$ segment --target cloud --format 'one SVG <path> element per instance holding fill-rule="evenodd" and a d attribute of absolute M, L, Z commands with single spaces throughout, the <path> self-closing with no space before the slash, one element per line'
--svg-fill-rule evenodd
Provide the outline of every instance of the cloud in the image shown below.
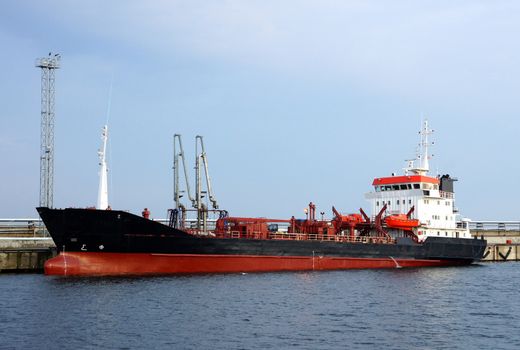
<path fill-rule="evenodd" d="M 477 154 L 479 159 L 497 158 L 498 163 L 510 164 L 510 156 L 500 148 L 515 149 L 517 138 L 504 136 L 503 131 L 518 132 L 517 106 L 519 46 L 516 34 L 520 28 L 518 2 L 458 1 L 165 1 L 101 1 L 75 2 L 50 0 L 45 2 L 21 2 L 4 6 L 0 15 L 0 40 L 6 48 L 0 56 L 6 68 L 4 95 L 7 101 L 0 116 L 0 124 L 33 140 L 24 150 L 10 140 L 0 138 L 0 148 L 9 159 L 10 149 L 19 152 L 17 158 L 32 166 L 32 183 L 38 184 L 39 120 L 39 74 L 32 61 L 52 49 L 62 53 L 63 60 L 57 83 L 57 149 L 57 176 L 63 176 L 62 189 L 82 183 L 87 199 L 96 172 L 99 127 L 104 124 L 110 75 L 115 74 L 113 111 L 111 121 L 118 164 L 114 162 L 114 174 L 132 174 L 137 178 L 160 174 L 142 161 L 158 164 L 168 163 L 169 134 L 180 128 L 182 133 L 202 132 L 216 140 L 221 154 L 241 143 L 246 153 L 236 153 L 244 168 L 260 167 L 259 172 L 266 169 L 250 152 L 263 155 L 274 164 L 292 164 L 312 140 L 308 153 L 334 166 L 329 183 L 344 183 L 342 167 L 348 172 L 350 184 L 366 182 L 360 176 L 400 165 L 392 162 L 404 155 L 398 148 L 409 144 L 407 132 L 423 110 L 445 137 L 445 149 L 439 141 L 439 158 L 462 177 L 478 179 L 466 188 L 478 187 L 479 162 L 465 162 L 461 154 Z M 135 192 L 135 178 L 124 176 L 119 179 L 120 192 L 132 194 L 121 203 L 130 203 L 169 186 L 170 174 L 164 173 L 152 190 L 142 187 L 142 196 Z M 329 163 L 330 150 L 358 155 L 364 165 L 352 173 L 352 162 Z M 220 188 L 250 188 L 246 180 L 227 182 L 223 176 Z M 226 174 L 226 158 L 215 158 L 215 174 Z M 21 170 L 13 166 L 4 182 L 17 181 Z M 502 192 L 515 188 L 514 184 L 504 182 Z M 269 195 L 268 187 L 258 186 L 258 193 Z M 271 135 L 271 149 L 264 146 L 266 135 Z M 292 184 L 296 196 L 301 195 L 301 188 Z M 323 172 L 309 177 L 319 182 Z M 141 166 L 135 174 L 135 158 Z M 260 210 L 266 203 L 255 200 Z M 144 139 L 137 144 L 133 135 Z M 361 159 L 361 152 L 372 160 Z M 293 204 L 280 201 L 286 208 Z M 239 135 L 245 139 L 231 139 Z"/>
<path fill-rule="evenodd" d="M 235 1 L 219 2 L 205 1 L 156 1 L 152 3 L 139 1 L 109 2 L 60 3 L 56 18 L 75 30 L 93 33 L 98 37 L 131 46 L 154 55 L 172 56 L 177 55 L 205 60 L 256 67 L 298 77 L 350 82 L 363 87 L 406 95 L 436 94 L 441 96 L 458 92 L 473 93 L 480 83 L 493 84 L 498 78 L 510 83 L 511 67 L 518 73 L 515 63 L 519 57 L 519 47 L 513 34 L 520 29 L 515 14 L 520 8 L 515 2 L 492 3 L 483 1 L 452 2 L 448 1 L 421 2 L 403 1 L 392 2 L 376 1 Z"/>

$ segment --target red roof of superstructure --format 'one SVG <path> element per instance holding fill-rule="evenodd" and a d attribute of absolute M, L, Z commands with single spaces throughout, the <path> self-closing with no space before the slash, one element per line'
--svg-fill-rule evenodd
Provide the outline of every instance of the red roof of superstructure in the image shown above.
<path fill-rule="evenodd" d="M 412 183 L 422 183 L 420 182 L 426 183 L 439 184 L 439 179 L 434 177 L 425 176 L 419 175 L 406 175 L 402 176 L 397 176 L 377 178 L 373 181 L 372 185 L 376 186 L 377 185 L 389 185 L 393 184 Z"/>

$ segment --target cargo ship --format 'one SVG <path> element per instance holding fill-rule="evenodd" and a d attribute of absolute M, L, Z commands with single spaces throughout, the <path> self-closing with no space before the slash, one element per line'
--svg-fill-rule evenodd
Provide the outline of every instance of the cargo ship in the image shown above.
<path fill-rule="evenodd" d="M 361 209 L 356 213 L 344 214 L 332 207 L 333 219 L 316 218 L 316 205 L 311 202 L 305 211 L 306 219 L 277 219 L 229 216 L 225 210 L 216 210 L 219 216 L 212 227 L 200 223 L 200 216 L 206 217 L 208 210 L 201 205 L 196 209 L 198 217 L 195 227 L 185 221 L 186 210 L 181 205 L 170 211 L 170 221 L 166 223 L 150 220 L 147 209 L 140 216 L 125 211 L 75 208 L 55 209 L 43 207 L 36 208 L 57 247 L 59 254 L 46 262 L 44 270 L 47 275 L 75 276 L 222 273 L 354 269 L 367 268 L 393 268 L 468 265 L 482 258 L 487 241 L 471 237 L 467 221 L 457 219 L 458 211 L 455 206 L 454 184 L 456 180 L 448 175 L 429 176 L 428 136 L 432 133 L 426 120 L 421 131 L 420 150 L 414 160 L 409 160 L 403 174 L 376 178 L 372 181 L 373 191 L 365 195 L 371 206 L 371 216 Z"/>

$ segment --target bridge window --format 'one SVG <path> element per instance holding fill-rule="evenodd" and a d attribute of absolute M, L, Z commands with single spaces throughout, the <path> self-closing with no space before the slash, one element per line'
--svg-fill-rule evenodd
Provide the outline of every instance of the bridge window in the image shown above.
<path fill-rule="evenodd" d="M 406 190 L 407 188 L 408 187 L 404 184 L 400 185 L 400 187 L 401 190 Z"/>
<path fill-rule="evenodd" d="M 393 186 L 393 190 L 399 190 L 399 185 L 393 185 L 392 188 Z"/>
<path fill-rule="evenodd" d="M 420 184 L 413 184 L 413 188 L 416 189 L 420 189 Z"/>

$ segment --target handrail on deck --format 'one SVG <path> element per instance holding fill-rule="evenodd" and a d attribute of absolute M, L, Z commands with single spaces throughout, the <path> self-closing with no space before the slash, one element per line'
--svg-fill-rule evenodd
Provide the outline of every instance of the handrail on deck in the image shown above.
<path fill-rule="evenodd" d="M 348 235 L 345 236 L 335 235 L 305 234 L 301 233 L 283 233 L 275 232 L 268 234 L 268 239 L 275 240 L 304 240 L 323 241 L 338 242 L 361 243 L 369 243 L 392 244 L 396 242 L 396 240 L 392 238 L 382 237 L 356 236 L 352 237 Z M 255 232 L 247 234 L 236 231 L 229 231 L 231 232 L 219 233 L 214 234 L 217 238 L 232 239 L 260 239 L 265 238 L 265 235 L 260 232 Z"/>

